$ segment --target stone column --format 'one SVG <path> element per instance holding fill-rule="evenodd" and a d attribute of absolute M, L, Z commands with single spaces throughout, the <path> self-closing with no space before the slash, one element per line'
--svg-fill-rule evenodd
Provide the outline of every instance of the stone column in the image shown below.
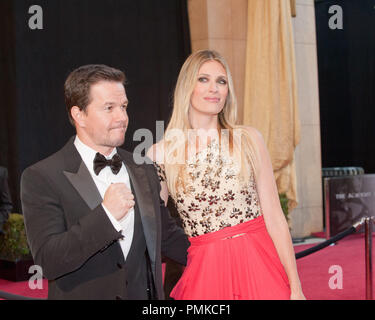
<path fill-rule="evenodd" d="M 297 176 L 297 188 L 299 199 L 299 205 L 291 214 L 291 228 L 293 237 L 301 237 L 308 236 L 313 232 L 318 232 L 323 230 L 321 159 L 320 123 L 319 106 L 318 72 L 314 0 L 296 0 L 296 9 L 297 15 L 293 20 L 293 26 L 295 46 L 296 64 L 298 87 L 298 99 L 301 128 L 301 140 L 296 149 L 295 155 Z"/>
<path fill-rule="evenodd" d="M 238 115 L 239 123 L 242 123 L 243 115 L 243 105 L 245 70 L 246 48 L 247 22 L 247 0 L 188 0 L 188 8 L 192 48 L 192 52 L 203 49 L 212 49 L 218 51 L 228 62 L 232 75 L 238 102 L 239 110 Z"/>

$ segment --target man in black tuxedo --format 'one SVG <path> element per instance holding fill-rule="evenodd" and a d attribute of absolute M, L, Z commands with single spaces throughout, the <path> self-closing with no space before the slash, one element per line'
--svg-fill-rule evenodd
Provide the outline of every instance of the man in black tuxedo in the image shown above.
<path fill-rule="evenodd" d="M 123 144 L 128 123 L 127 108 L 128 102 L 124 86 L 125 76 L 121 71 L 102 65 L 87 65 L 74 70 L 65 81 L 65 98 L 68 115 L 77 132 L 60 151 L 24 170 L 21 181 L 21 198 L 28 240 L 35 263 L 42 267 L 43 274 L 49 281 L 49 299 L 163 299 L 161 256 L 162 254 L 182 264 L 186 264 L 187 250 L 189 243 L 184 233 L 170 216 L 160 197 L 160 186 L 157 174 L 152 164 L 136 164 L 131 153 L 116 147 Z"/>
<path fill-rule="evenodd" d="M 8 172 L 6 168 L 2 167 L 0 167 L 0 236 L 3 232 L 3 224 L 6 222 L 13 207 L 8 184 Z"/>

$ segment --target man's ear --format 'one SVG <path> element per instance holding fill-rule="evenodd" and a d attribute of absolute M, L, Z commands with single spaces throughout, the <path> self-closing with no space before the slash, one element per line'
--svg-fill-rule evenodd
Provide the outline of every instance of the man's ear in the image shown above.
<path fill-rule="evenodd" d="M 75 122 L 76 126 L 83 127 L 85 126 L 85 112 L 82 110 L 77 106 L 73 106 L 71 109 L 71 115 L 73 119 Z"/>

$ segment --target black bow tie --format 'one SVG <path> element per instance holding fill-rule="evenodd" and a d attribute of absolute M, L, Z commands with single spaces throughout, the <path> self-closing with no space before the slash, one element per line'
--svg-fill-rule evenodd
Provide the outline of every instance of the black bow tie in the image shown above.
<path fill-rule="evenodd" d="M 98 153 L 96 153 L 93 164 L 95 174 L 98 175 L 102 169 L 106 167 L 106 166 L 110 166 L 112 172 L 116 175 L 117 175 L 120 170 L 122 165 L 122 161 L 120 157 L 117 153 L 114 155 L 112 159 L 107 160 L 102 154 Z"/>

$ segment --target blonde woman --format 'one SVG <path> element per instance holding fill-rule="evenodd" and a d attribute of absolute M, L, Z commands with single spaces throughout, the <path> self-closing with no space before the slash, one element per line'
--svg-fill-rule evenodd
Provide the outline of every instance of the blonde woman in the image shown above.
<path fill-rule="evenodd" d="M 180 72 L 175 90 L 173 112 L 169 123 L 162 140 L 149 149 L 148 154 L 157 167 L 161 184 L 161 197 L 166 204 L 169 194 L 173 198 L 191 244 L 188 253 L 188 263 L 181 278 L 172 291 L 171 297 L 178 299 L 304 299 L 297 271 L 293 247 L 287 223 L 281 208 L 270 159 L 263 140 L 259 132 L 254 128 L 236 125 L 236 103 L 231 74 L 225 61 L 216 51 L 204 50 L 193 53 L 185 62 Z"/>

